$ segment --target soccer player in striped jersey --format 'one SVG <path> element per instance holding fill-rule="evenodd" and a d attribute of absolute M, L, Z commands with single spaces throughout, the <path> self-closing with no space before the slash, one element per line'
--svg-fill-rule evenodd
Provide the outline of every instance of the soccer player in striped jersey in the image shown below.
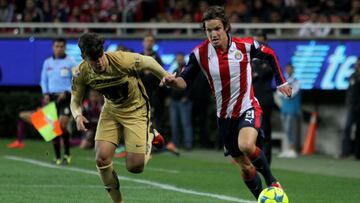
<path fill-rule="evenodd" d="M 216 101 L 217 116 L 218 128 L 224 142 L 224 156 L 231 155 L 238 164 L 244 181 L 246 185 L 257 199 L 262 189 L 262 183 L 257 171 L 263 175 L 267 186 L 274 186 L 281 187 L 278 181 L 272 174 L 270 168 L 263 152 L 255 145 L 260 127 L 260 119 L 262 111 L 258 101 L 254 95 L 252 84 L 252 80 L 251 59 L 255 57 L 268 60 L 273 70 L 279 91 L 286 96 L 291 96 L 291 88 L 284 79 L 276 56 L 272 49 L 250 38 L 238 38 L 230 36 L 229 32 L 231 28 L 223 8 L 218 6 L 212 6 L 204 14 L 202 20 L 202 27 L 208 39 L 194 49 L 190 55 L 189 62 L 178 77 L 174 74 L 166 76 L 162 79 L 160 86 L 168 86 L 181 89 L 189 87 L 199 71 L 202 71 L 207 78 Z"/>

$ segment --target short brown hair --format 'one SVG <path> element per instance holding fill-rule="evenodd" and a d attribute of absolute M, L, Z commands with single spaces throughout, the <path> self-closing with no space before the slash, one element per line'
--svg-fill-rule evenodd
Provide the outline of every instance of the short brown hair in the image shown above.
<path fill-rule="evenodd" d="M 82 57 L 88 57 L 92 60 L 96 60 L 100 58 L 103 54 L 104 50 L 104 38 L 99 35 L 95 33 L 84 33 L 80 38 L 78 42 L 78 45 L 81 51 Z"/>
<path fill-rule="evenodd" d="M 231 28 L 231 26 L 228 18 L 225 14 L 225 11 L 223 7 L 219 6 L 212 6 L 207 9 L 207 10 L 203 15 L 201 22 L 202 22 L 202 27 L 205 32 L 205 21 L 217 19 L 222 21 L 224 28 L 227 31 L 225 32 L 230 32 Z"/>

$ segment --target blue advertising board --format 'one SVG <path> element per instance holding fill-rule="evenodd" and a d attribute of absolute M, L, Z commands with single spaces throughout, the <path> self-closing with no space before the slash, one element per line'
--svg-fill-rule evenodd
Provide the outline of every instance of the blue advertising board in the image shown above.
<path fill-rule="evenodd" d="M 359 55 L 360 57 L 360 50 L 356 47 L 360 47 L 360 41 L 348 40 L 350 41 L 330 40 L 313 41 L 305 40 L 273 40 L 269 44 L 275 51 L 279 59 L 282 69 L 287 63 L 292 63 L 295 68 L 296 77 L 300 80 L 302 89 L 339 90 L 345 90 L 348 86 L 348 78 L 354 70 L 354 65 Z M 38 39 L 30 38 L 28 39 L 0 39 L 0 66 L 2 73 L 2 80 L 0 80 L 0 86 L 34 86 L 39 85 L 43 60 L 52 55 L 52 40 L 48 39 Z M 160 55 L 164 63 L 164 67 L 171 72 L 174 67 L 175 54 L 181 52 L 187 55 L 203 40 L 158 40 L 154 48 Z M 105 44 L 106 50 L 111 51 L 115 51 L 118 45 L 122 45 L 135 52 L 142 52 L 142 39 L 135 39 L 133 40 L 107 40 Z M 71 56 L 77 61 L 81 62 L 80 51 L 75 40 L 69 40 L 67 46 L 67 54 Z"/>

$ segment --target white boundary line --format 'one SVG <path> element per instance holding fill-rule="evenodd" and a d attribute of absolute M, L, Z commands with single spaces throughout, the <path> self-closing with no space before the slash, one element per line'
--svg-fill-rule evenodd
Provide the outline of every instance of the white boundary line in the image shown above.
<path fill-rule="evenodd" d="M 140 179 L 131 178 L 124 176 L 118 176 L 120 180 L 124 180 L 126 181 L 144 184 L 160 188 L 160 189 L 173 191 L 182 193 L 195 195 L 200 196 L 211 197 L 211 198 L 223 200 L 232 202 L 247 203 L 254 203 L 254 201 L 251 201 L 234 197 L 224 195 L 201 192 L 198 192 L 193 190 L 181 188 L 172 185 L 160 183 L 157 182 Z M 78 172 L 88 174 L 94 175 L 98 176 L 98 172 L 90 170 L 79 168 L 67 166 L 66 167 L 53 165 L 48 163 L 43 162 L 36 160 L 14 156 L 4 156 L 4 158 L 11 160 L 13 160 L 23 162 L 31 164 L 48 168 L 59 169 Z"/>

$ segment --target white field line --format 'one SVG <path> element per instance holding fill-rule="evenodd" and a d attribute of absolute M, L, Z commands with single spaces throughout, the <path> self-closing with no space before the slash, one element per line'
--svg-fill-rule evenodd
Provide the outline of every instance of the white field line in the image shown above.
<path fill-rule="evenodd" d="M 145 169 L 146 170 L 162 172 L 170 173 L 174 174 L 177 173 L 181 173 L 177 170 L 168 169 L 152 167 L 146 166 Z M 78 160 L 78 158 L 89 161 L 93 161 L 95 165 L 95 160 L 94 158 L 84 157 L 76 157 Z M 113 161 L 113 164 L 118 165 L 125 166 L 125 163 L 117 161 Z"/>
<path fill-rule="evenodd" d="M 160 183 L 157 182 L 140 179 L 131 178 L 124 176 L 118 176 L 120 180 L 121 180 L 149 185 L 151 186 L 160 188 L 160 189 L 173 191 L 181 193 L 190 194 L 199 196 L 203 196 L 212 198 L 231 202 L 248 203 L 256 203 L 253 201 L 251 201 L 234 197 L 224 195 L 202 192 L 198 192 L 193 190 L 182 188 L 177 187 L 172 185 Z M 31 164 L 48 168 L 58 169 L 78 172 L 88 174 L 94 175 L 98 176 L 98 172 L 90 170 L 79 168 L 67 166 L 58 166 L 43 162 L 36 160 L 30 159 L 14 156 L 3 156 L 7 159 L 23 162 Z"/>
<path fill-rule="evenodd" d="M 52 184 L 29 184 L 25 185 L 13 184 L 2 184 L 1 183 L 0 188 L 3 187 L 7 188 L 11 187 L 22 188 L 98 188 L 103 189 L 104 187 L 100 185 L 83 185 L 85 184 L 79 185 L 70 185 Z M 121 186 L 122 189 L 148 189 L 153 188 L 155 187 L 149 186 Z"/>

